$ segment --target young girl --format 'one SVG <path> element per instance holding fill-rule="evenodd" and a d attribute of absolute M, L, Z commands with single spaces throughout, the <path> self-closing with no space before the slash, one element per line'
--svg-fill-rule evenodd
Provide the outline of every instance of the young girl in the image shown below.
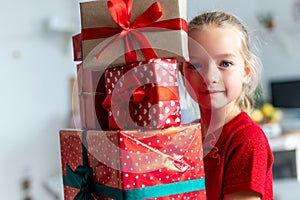
<path fill-rule="evenodd" d="M 272 171 L 273 157 L 266 136 L 260 127 L 252 121 L 249 115 L 253 106 L 253 103 L 250 97 L 254 91 L 259 81 L 259 69 L 256 63 L 253 55 L 250 51 L 248 31 L 236 17 L 228 13 L 220 12 L 208 12 L 194 18 L 189 24 L 189 44 L 190 62 L 183 66 L 181 71 L 185 80 L 185 85 L 192 98 L 198 102 L 199 106 L 201 119 L 200 120 L 203 134 L 204 164 L 206 176 L 206 182 L 207 200 L 251 200 L 258 199 L 269 200 L 273 199 Z"/>

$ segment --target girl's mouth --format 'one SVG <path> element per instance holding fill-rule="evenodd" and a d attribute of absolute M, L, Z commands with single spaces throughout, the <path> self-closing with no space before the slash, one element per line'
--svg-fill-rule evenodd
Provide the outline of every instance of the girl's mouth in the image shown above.
<path fill-rule="evenodd" d="M 207 95 L 212 95 L 219 94 L 225 92 L 222 90 L 208 90 L 206 91 L 202 91 L 199 93 Z"/>

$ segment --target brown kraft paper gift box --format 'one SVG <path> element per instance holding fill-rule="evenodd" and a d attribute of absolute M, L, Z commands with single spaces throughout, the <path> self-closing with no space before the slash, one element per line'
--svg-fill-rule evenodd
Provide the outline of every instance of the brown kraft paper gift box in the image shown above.
<path fill-rule="evenodd" d="M 135 47 L 136 49 L 140 48 L 139 44 L 136 44 L 138 40 L 145 40 L 151 45 L 146 48 L 152 48 L 158 57 L 163 58 L 173 58 L 178 59 L 179 62 L 188 60 L 187 41 L 186 8 L 186 0 L 149 0 L 145 1 L 137 0 L 132 0 L 132 11 L 130 19 L 131 23 L 147 10 L 152 3 L 158 2 L 162 10 L 162 16 L 155 22 L 163 22 L 167 20 L 181 19 L 180 22 L 175 21 L 181 25 L 174 25 L 173 21 L 164 23 L 157 28 L 153 28 L 151 24 L 147 27 L 138 28 L 133 31 L 139 31 L 139 36 L 141 35 L 142 39 L 138 39 L 134 35 L 131 39 L 130 44 L 135 43 Z M 130 62 L 125 60 L 125 55 L 126 49 L 124 43 L 124 37 L 119 40 L 113 42 L 107 46 L 105 45 L 118 36 L 105 37 L 91 36 L 92 35 L 97 35 L 97 32 L 105 32 L 97 29 L 98 28 L 120 28 L 114 21 L 110 12 L 109 11 L 106 0 L 98 0 L 96 1 L 81 2 L 80 5 L 82 36 L 82 54 L 84 68 L 97 69 L 123 65 Z M 142 61 L 147 60 L 141 52 L 137 50 L 137 59 L 133 61 Z M 101 52 L 100 57 L 96 58 L 97 53 L 105 46 L 105 50 Z M 87 29 L 91 29 L 89 34 L 87 33 Z M 114 2 L 119 0 L 113 0 Z M 153 13 L 147 13 L 151 15 Z"/>

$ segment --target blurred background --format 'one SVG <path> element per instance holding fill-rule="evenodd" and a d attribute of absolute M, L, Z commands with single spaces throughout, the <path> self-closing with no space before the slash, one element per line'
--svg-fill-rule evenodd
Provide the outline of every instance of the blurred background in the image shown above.
<path fill-rule="evenodd" d="M 1 132 L 0 151 L 1 166 L 0 193 L 1 199 L 18 200 L 40 199 L 47 200 L 62 199 L 62 187 L 58 131 L 69 127 L 72 114 L 71 98 L 73 85 L 71 80 L 76 76 L 76 66 L 73 60 L 71 37 L 80 31 L 79 8 L 79 0 L 59 0 L 45 1 L 31 0 L 2 1 L 0 8 L 0 21 L 1 27 L 0 38 L 1 46 L 0 53 L 1 63 L 0 72 L 1 76 L 0 83 L 1 90 L 0 107 Z M 300 41 L 300 0 L 256 0 L 248 1 L 226 0 L 188 0 L 188 20 L 203 11 L 220 9 L 234 13 L 243 21 L 248 28 L 254 43 L 253 48 L 262 61 L 264 67 L 262 84 L 263 90 L 262 102 L 270 103 L 275 107 L 281 110 L 283 117 L 274 124 L 278 126 L 265 127 L 276 159 L 276 173 L 274 188 L 276 199 L 292 200 L 300 198 L 300 165 L 299 144 L 300 124 L 299 119 L 300 89 L 300 67 L 299 63 Z"/>

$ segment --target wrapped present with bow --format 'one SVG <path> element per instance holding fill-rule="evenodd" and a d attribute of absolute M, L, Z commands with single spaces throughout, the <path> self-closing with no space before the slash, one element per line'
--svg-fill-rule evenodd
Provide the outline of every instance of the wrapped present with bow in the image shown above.
<path fill-rule="evenodd" d="M 89 129 L 104 130 L 108 130 L 108 114 L 107 110 L 103 108 L 101 104 L 104 101 L 106 92 L 105 89 L 104 73 L 100 71 L 96 71 L 83 68 L 81 63 L 77 65 L 77 79 L 79 100 L 80 122 L 81 126 L 76 128 Z"/>
<path fill-rule="evenodd" d="M 121 66 L 125 64 L 148 60 L 154 58 L 174 58 L 180 61 L 184 61 L 188 60 L 187 41 L 186 0 L 149 0 L 145 1 L 137 0 L 99 0 L 95 1 L 80 2 L 81 28 L 81 33 L 72 39 L 76 39 L 74 50 L 74 56 L 75 60 L 83 60 L 84 68 L 103 70 L 108 67 Z M 82 49 L 82 56 L 80 52 Z"/>
<path fill-rule="evenodd" d="M 103 107 L 108 110 L 108 125 L 109 129 L 160 129 L 177 126 L 181 125 L 181 114 L 178 84 L 177 73 L 177 61 L 174 59 L 162 59 L 151 59 L 147 61 L 131 64 L 120 67 L 109 68 L 105 70 L 106 97 L 103 103 Z"/>
<path fill-rule="evenodd" d="M 131 130 L 120 130 L 110 131 L 90 130 L 86 131 L 80 130 L 60 130 L 61 159 L 64 190 L 64 200 L 79 200 L 83 199 L 87 200 L 100 199 L 132 200 L 153 199 L 161 200 L 182 199 L 192 199 L 205 200 L 205 177 L 202 157 L 203 157 L 200 126 L 199 124 L 191 124 L 162 130 L 149 130 L 145 131 Z"/>

